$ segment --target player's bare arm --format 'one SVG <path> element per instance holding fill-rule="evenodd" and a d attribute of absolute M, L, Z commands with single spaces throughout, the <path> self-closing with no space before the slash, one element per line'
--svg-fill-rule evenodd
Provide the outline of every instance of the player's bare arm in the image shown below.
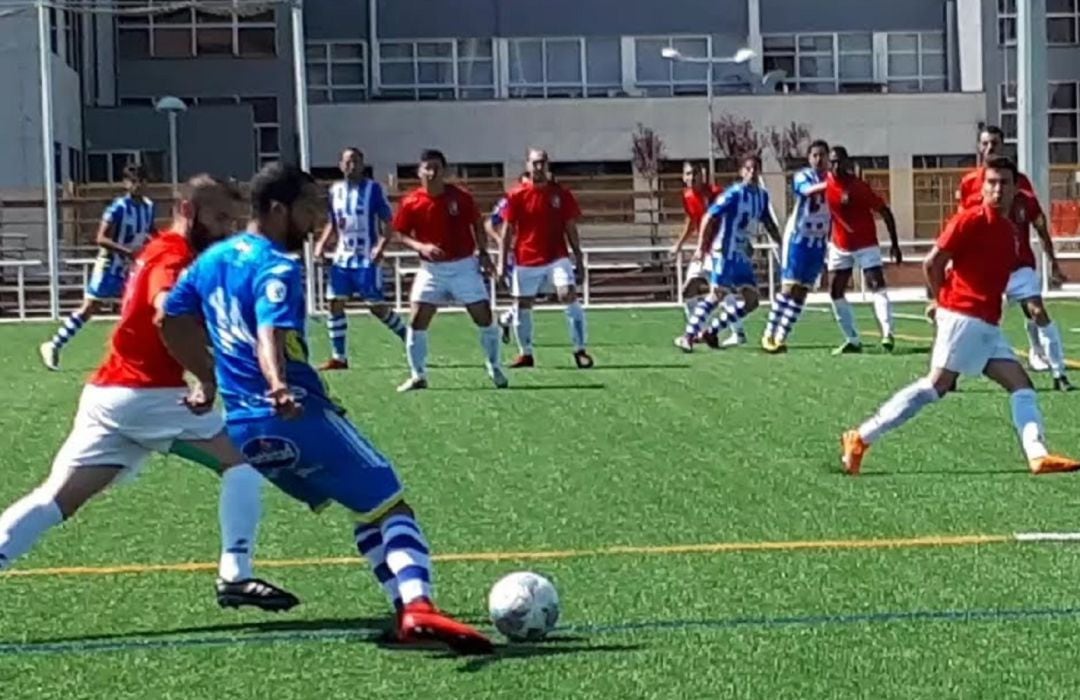
<path fill-rule="evenodd" d="M 487 233 L 484 226 L 483 216 L 478 215 L 471 228 L 477 252 L 477 256 L 481 272 L 486 276 L 492 276 L 495 272 L 495 266 L 492 261 L 488 249 Z"/>
<path fill-rule="evenodd" d="M 185 370 L 193 376 L 195 380 L 183 402 L 193 413 L 199 415 L 209 412 L 213 407 L 216 395 L 216 383 L 213 358 L 208 350 L 210 342 L 206 334 L 204 321 L 200 316 L 192 315 L 168 316 L 162 313 L 167 292 L 161 292 L 155 299 L 155 305 L 158 310 L 158 323 L 162 339 L 169 352 Z"/>
<path fill-rule="evenodd" d="M 504 220 L 499 241 L 499 253 L 497 267 L 497 274 L 499 278 L 503 278 L 506 273 L 509 254 L 512 247 L 516 232 L 514 225 L 508 221 Z"/>
<path fill-rule="evenodd" d="M 683 229 L 679 237 L 672 247 L 671 252 L 673 256 L 679 253 L 679 252 L 694 233 L 695 233 L 692 219 L 688 215 L 685 220 Z"/>
<path fill-rule="evenodd" d="M 894 263 L 898 264 L 902 263 L 903 259 L 902 251 L 899 242 L 895 218 L 891 210 L 888 206 L 883 206 L 878 212 L 885 224 L 890 240 L 890 254 Z"/>
<path fill-rule="evenodd" d="M 482 225 L 485 232 L 491 241 L 495 242 L 497 248 L 501 247 L 502 233 L 500 229 L 496 228 L 489 217 L 484 217 Z"/>
<path fill-rule="evenodd" d="M 580 237 L 576 221 L 571 220 L 566 223 L 565 235 L 571 251 L 574 256 L 575 273 L 579 281 L 584 278 L 584 258 L 580 243 Z"/>
<path fill-rule="evenodd" d="M 389 227 L 388 222 L 382 219 L 378 219 L 377 228 L 377 235 L 378 239 L 370 254 L 370 258 L 372 262 L 377 263 L 381 262 L 385 254 L 386 247 L 388 246 L 392 237 L 392 233 L 388 231 Z"/>
<path fill-rule="evenodd" d="M 404 246 L 417 254 L 435 261 L 440 260 L 443 256 L 443 250 L 436 245 L 422 242 L 413 237 L 412 232 L 397 231 L 397 240 Z"/>
<path fill-rule="evenodd" d="M 293 331 L 267 326 L 258 329 L 257 355 L 260 369 L 269 387 L 267 395 L 278 415 L 286 419 L 296 418 L 301 414 L 303 409 L 298 398 L 294 394 L 286 381 L 286 351 L 287 335 Z"/>
<path fill-rule="evenodd" d="M 331 218 L 324 227 L 322 232 L 315 245 L 314 252 L 314 257 L 316 261 L 322 261 L 326 253 L 326 251 L 333 247 L 336 242 L 337 236 L 336 226 Z"/>
<path fill-rule="evenodd" d="M 102 221 L 99 226 L 96 234 L 95 243 L 98 246 L 127 257 L 131 257 L 135 254 L 133 250 L 115 241 L 115 226 L 108 222 Z"/>
<path fill-rule="evenodd" d="M 930 252 L 924 261 L 923 268 L 929 294 L 931 300 L 926 314 L 933 320 L 933 311 L 941 288 L 945 280 L 946 269 L 951 257 L 949 253 L 935 246 Z"/>
<path fill-rule="evenodd" d="M 1032 223 L 1038 237 L 1043 250 L 1049 259 L 1052 282 L 1056 285 L 1064 283 L 1067 279 L 1062 270 L 1058 261 L 1053 242 L 1048 227 L 1045 215 L 1039 215 Z"/>
<path fill-rule="evenodd" d="M 707 211 L 701 222 L 698 233 L 698 241 L 693 258 L 695 260 L 700 260 L 705 257 L 715 235 L 717 227 L 715 224 L 715 219 L 712 213 Z"/>
<path fill-rule="evenodd" d="M 774 213 L 771 208 L 766 213 L 761 222 L 767 233 L 771 241 L 778 247 L 782 247 L 783 243 L 782 236 L 777 222 Z"/>

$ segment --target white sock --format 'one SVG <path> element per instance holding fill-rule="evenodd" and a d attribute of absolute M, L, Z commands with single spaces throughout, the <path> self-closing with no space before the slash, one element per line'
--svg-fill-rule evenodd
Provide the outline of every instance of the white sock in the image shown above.
<path fill-rule="evenodd" d="M 912 418 L 927 405 L 935 402 L 940 398 L 932 383 L 927 378 L 923 378 L 902 389 L 884 403 L 873 416 L 861 425 L 858 431 L 864 442 L 871 444 L 887 433 L 899 427 Z"/>
<path fill-rule="evenodd" d="M 422 378 L 426 377 L 427 340 L 427 331 L 415 330 L 411 327 L 408 328 L 406 338 L 406 345 L 408 362 L 413 378 Z"/>
<path fill-rule="evenodd" d="M 1043 337 L 1037 324 L 1033 320 L 1028 319 L 1025 324 L 1025 328 L 1029 341 L 1030 348 L 1043 360 L 1047 360 L 1043 344 Z"/>
<path fill-rule="evenodd" d="M 490 371 L 499 368 L 501 364 L 500 351 L 500 329 L 497 324 L 493 323 L 491 325 L 479 329 L 480 341 L 485 357 L 486 368 Z"/>
<path fill-rule="evenodd" d="M 515 329 L 518 340 L 519 348 L 522 355 L 533 355 L 533 310 L 530 308 L 518 308 L 515 314 Z"/>
<path fill-rule="evenodd" d="M 499 318 L 499 324 L 503 326 L 510 326 L 514 324 L 514 310 L 515 309 L 511 308 L 502 313 Z"/>
<path fill-rule="evenodd" d="M 834 315 L 846 340 L 853 343 L 860 344 L 859 335 L 855 325 L 854 313 L 849 302 L 845 299 L 832 299 L 832 306 Z"/>
<path fill-rule="evenodd" d="M 891 302 L 887 292 L 883 290 L 873 293 L 873 306 L 875 315 L 879 323 L 880 330 L 883 337 L 891 336 L 893 332 L 893 314 Z"/>
<path fill-rule="evenodd" d="M 252 562 L 257 530 L 261 515 L 261 491 L 264 478 L 254 467 L 245 463 L 228 468 L 223 472 L 219 500 L 219 523 L 222 545 L 222 550 L 219 565 L 219 577 L 228 582 L 247 580 L 254 577 Z"/>
<path fill-rule="evenodd" d="M 9 568 L 17 558 L 26 553 L 46 531 L 62 522 L 63 516 L 55 501 L 43 493 L 40 489 L 36 489 L 7 508 L 0 517 L 0 571 Z"/>
<path fill-rule="evenodd" d="M 737 334 L 744 335 L 745 331 L 743 325 L 743 320 L 746 313 L 740 313 L 740 298 L 735 295 L 729 295 L 724 299 L 723 306 L 727 309 L 729 321 L 728 327 Z M 745 310 L 745 301 L 742 306 Z"/>
<path fill-rule="evenodd" d="M 684 303 L 685 316 L 687 321 L 689 321 L 693 315 L 698 303 L 701 299 L 697 297 L 693 297 L 685 300 Z"/>
<path fill-rule="evenodd" d="M 1022 448 L 1028 460 L 1039 459 L 1050 454 L 1044 444 L 1042 416 L 1038 406 L 1036 394 L 1033 389 L 1023 389 L 1010 394 L 1010 401 L 1013 422 L 1021 443 Z"/>
<path fill-rule="evenodd" d="M 567 319 L 571 342 L 576 352 L 586 349 L 587 335 L 587 329 L 584 309 L 579 300 L 575 300 L 567 306 L 565 312 Z"/>
<path fill-rule="evenodd" d="M 1041 347 L 1044 356 L 1050 366 L 1054 379 L 1064 376 L 1066 368 L 1063 344 L 1059 329 L 1053 321 L 1046 326 L 1038 328 L 1038 335 L 1041 342 L 1037 347 Z"/>

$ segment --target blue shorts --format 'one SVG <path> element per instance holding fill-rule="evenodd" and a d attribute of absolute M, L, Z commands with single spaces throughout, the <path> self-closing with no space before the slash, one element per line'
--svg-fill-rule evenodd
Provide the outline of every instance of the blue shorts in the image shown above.
<path fill-rule="evenodd" d="M 799 243 L 793 243 L 787 248 L 782 277 L 783 283 L 795 283 L 803 286 L 810 287 L 814 285 L 824 269 L 826 254 L 826 245 L 806 245 Z"/>
<path fill-rule="evenodd" d="M 94 266 L 85 291 L 86 297 L 99 300 L 109 300 L 120 299 L 123 295 L 124 288 L 127 278 L 126 268 L 114 268 L 111 261 L 98 260 Z"/>
<path fill-rule="evenodd" d="M 345 268 L 331 265 L 329 272 L 327 299 L 345 299 L 358 297 L 366 301 L 384 301 L 382 272 L 380 266 L 375 266 L 356 268 Z"/>
<path fill-rule="evenodd" d="M 757 282 L 752 262 L 747 258 L 741 256 L 726 258 L 721 255 L 713 255 L 713 267 L 710 282 L 712 286 L 733 290 L 743 287 L 757 287 Z"/>
<path fill-rule="evenodd" d="M 302 416 L 291 421 L 276 417 L 232 422 L 227 425 L 229 436 L 253 466 L 283 492 L 317 510 L 334 501 L 351 510 L 362 521 L 375 521 L 402 499 L 403 487 L 389 459 L 376 449 L 338 410 L 324 404 L 308 402 Z"/>

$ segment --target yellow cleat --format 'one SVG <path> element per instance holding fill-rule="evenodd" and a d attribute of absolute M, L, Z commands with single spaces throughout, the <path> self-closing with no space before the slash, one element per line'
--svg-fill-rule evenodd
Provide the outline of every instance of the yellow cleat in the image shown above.
<path fill-rule="evenodd" d="M 864 442 L 857 430 L 851 430 L 844 433 L 841 439 L 842 453 L 841 461 L 844 472 L 849 475 L 854 476 L 859 474 L 861 470 L 861 464 L 869 445 Z"/>
<path fill-rule="evenodd" d="M 787 347 L 785 343 L 777 341 L 771 337 L 762 337 L 761 346 L 764 351 L 769 354 L 779 354 L 787 352 Z"/>
<path fill-rule="evenodd" d="M 1032 474 L 1037 475 L 1077 471 L 1080 467 L 1080 461 L 1069 458 L 1056 455 L 1048 455 L 1041 458 L 1029 460 L 1029 466 Z"/>

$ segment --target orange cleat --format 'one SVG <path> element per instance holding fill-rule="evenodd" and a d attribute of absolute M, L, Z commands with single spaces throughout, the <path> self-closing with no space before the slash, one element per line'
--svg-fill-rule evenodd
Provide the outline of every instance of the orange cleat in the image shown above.
<path fill-rule="evenodd" d="M 318 367 L 319 371 L 328 371 L 345 370 L 349 369 L 349 361 L 336 358 L 332 358 Z"/>
<path fill-rule="evenodd" d="M 1056 455 L 1048 455 L 1041 458 L 1029 460 L 1029 466 L 1032 474 L 1037 475 L 1077 471 L 1080 467 L 1080 461 L 1069 458 Z"/>
<path fill-rule="evenodd" d="M 533 356 L 528 354 L 523 354 L 516 357 L 510 364 L 510 368 L 530 368 L 535 366 L 535 362 Z"/>
<path fill-rule="evenodd" d="M 854 476 L 860 474 L 862 461 L 865 454 L 869 447 L 863 440 L 857 430 L 851 430 L 844 433 L 841 438 L 842 454 L 841 458 L 843 471 L 849 475 Z"/>
<path fill-rule="evenodd" d="M 398 627 L 398 637 L 401 642 L 408 643 L 427 641 L 437 641 L 445 644 L 457 653 L 469 655 L 494 653 L 494 646 L 490 640 L 475 629 L 438 611 L 430 601 L 421 599 L 408 604 L 400 613 Z"/>

